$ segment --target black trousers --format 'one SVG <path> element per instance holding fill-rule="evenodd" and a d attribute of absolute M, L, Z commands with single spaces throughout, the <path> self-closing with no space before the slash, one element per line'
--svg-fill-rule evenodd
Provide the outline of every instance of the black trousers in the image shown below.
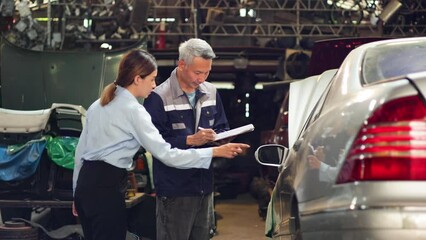
<path fill-rule="evenodd" d="M 84 234 L 85 240 L 125 240 L 127 229 L 127 222 L 125 200 L 125 192 L 127 184 L 127 170 L 118 168 L 102 161 L 85 161 L 81 169 L 77 183 L 74 200 L 76 209 L 77 210 Z"/>

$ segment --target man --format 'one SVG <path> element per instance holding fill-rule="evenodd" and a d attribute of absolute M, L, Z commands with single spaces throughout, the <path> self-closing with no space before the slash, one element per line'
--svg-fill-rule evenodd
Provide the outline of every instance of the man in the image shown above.
<path fill-rule="evenodd" d="M 214 86 L 206 80 L 211 70 L 213 60 L 216 56 L 210 45 L 204 40 L 194 38 L 182 43 L 179 47 L 179 58 L 178 65 L 167 80 L 156 88 L 153 92 L 144 102 L 145 107 L 152 117 L 152 121 L 164 138 L 168 142 L 174 147 L 185 149 L 192 147 L 200 147 L 213 142 L 216 132 L 228 130 L 229 126 L 219 94 Z M 157 240 L 206 240 L 210 238 L 209 234 L 212 213 L 213 171 L 212 166 L 208 169 L 179 169 L 166 166 L 160 161 L 154 159 L 153 166 L 154 183 L 157 195 Z"/>

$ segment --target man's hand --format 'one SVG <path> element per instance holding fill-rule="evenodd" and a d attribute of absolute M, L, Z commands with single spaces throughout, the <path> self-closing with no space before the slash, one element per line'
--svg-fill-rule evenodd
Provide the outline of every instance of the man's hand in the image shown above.
<path fill-rule="evenodd" d="M 216 134 L 214 130 L 210 129 L 202 129 L 200 128 L 198 132 L 192 135 L 187 136 L 187 138 L 186 142 L 188 146 L 201 146 L 206 144 L 215 140 Z"/>

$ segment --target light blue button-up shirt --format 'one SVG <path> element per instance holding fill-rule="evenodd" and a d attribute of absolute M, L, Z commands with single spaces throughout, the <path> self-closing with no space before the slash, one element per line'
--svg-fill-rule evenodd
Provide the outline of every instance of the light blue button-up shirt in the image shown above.
<path fill-rule="evenodd" d="M 134 153 L 142 146 L 156 158 L 161 160 L 165 164 L 172 167 L 184 169 L 187 168 L 203 168 L 208 169 L 210 165 L 213 153 L 212 148 L 181 150 L 173 147 L 162 138 L 156 127 L 152 124 L 150 115 L 132 94 L 127 89 L 117 86 L 116 95 L 112 101 L 105 106 L 101 106 L 99 99 L 90 106 L 87 112 L 86 123 L 80 136 L 75 155 L 75 162 L 73 180 L 73 189 L 75 190 L 77 180 L 83 161 L 101 160 L 120 168 L 130 168 L 132 164 Z"/>

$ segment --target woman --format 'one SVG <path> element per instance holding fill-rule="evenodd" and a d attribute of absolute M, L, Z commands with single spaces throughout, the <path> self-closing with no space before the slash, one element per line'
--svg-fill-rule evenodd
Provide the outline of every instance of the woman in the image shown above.
<path fill-rule="evenodd" d="M 89 107 L 85 124 L 76 149 L 73 182 L 74 195 L 73 214 L 79 216 L 86 240 L 124 240 L 126 235 L 127 227 L 125 199 L 125 189 L 127 181 L 127 170 L 131 165 L 133 156 L 141 146 L 169 166 L 180 168 L 208 168 L 212 157 L 218 157 L 233 158 L 249 146 L 245 144 L 231 143 L 217 147 L 185 150 L 173 149 L 164 140 L 151 121 L 150 116 L 143 106 L 137 101 L 137 97 L 146 98 L 156 86 L 157 65 L 154 57 L 146 51 L 137 49 L 126 54 L 120 62 L 117 80 L 106 86 L 100 98 Z M 214 139 L 213 132 L 209 139 Z"/>

